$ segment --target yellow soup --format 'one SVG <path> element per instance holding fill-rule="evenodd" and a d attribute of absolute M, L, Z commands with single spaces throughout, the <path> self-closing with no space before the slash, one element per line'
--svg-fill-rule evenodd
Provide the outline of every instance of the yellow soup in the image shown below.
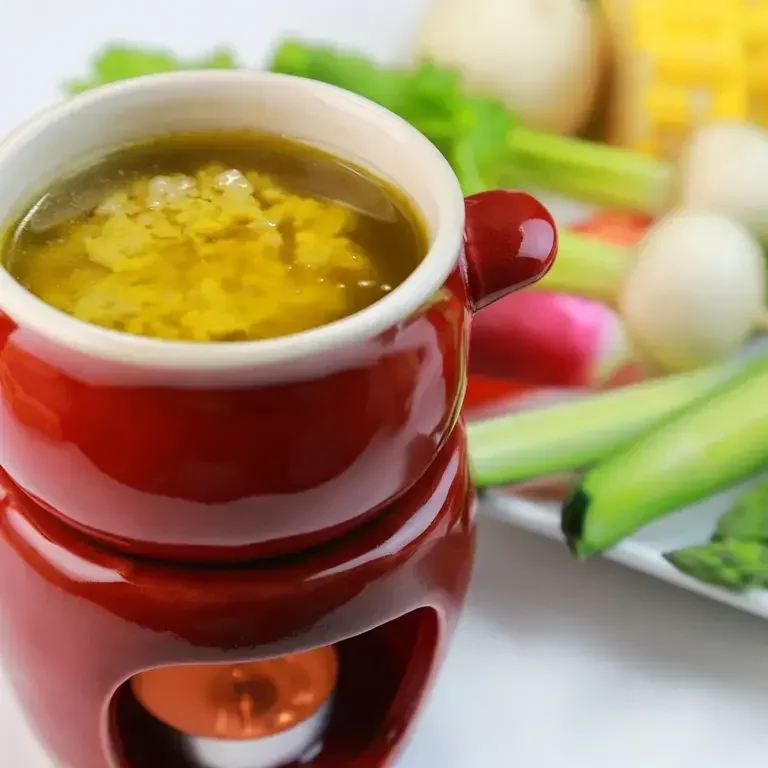
<path fill-rule="evenodd" d="M 6 239 L 4 264 L 13 277 L 41 300 L 81 320 L 123 332 L 166 339 L 206 342 L 256 340 L 294 333 L 340 319 L 369 306 L 406 279 L 426 253 L 426 237 L 415 211 L 402 194 L 377 178 L 321 150 L 281 137 L 249 133 L 178 134 L 120 151 L 89 170 L 54 187 L 33 206 Z"/>

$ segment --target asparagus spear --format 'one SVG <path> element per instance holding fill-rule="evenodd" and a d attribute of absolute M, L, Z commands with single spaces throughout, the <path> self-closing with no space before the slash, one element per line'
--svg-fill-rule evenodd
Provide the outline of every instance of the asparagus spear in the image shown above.
<path fill-rule="evenodd" d="M 764 480 L 740 496 L 731 509 L 721 517 L 712 541 L 705 545 L 688 547 L 664 554 L 665 559 L 679 570 L 703 582 L 735 591 L 768 587 L 768 480 Z"/>
<path fill-rule="evenodd" d="M 768 544 L 768 480 L 764 480 L 749 491 L 741 495 L 732 508 L 720 518 L 713 539 L 715 541 L 733 540 L 758 542 Z"/>
<path fill-rule="evenodd" d="M 756 541 L 727 540 L 714 542 L 701 546 L 692 546 L 665 554 L 665 559 L 682 572 L 705 583 L 739 592 L 747 589 L 768 587 L 768 546 Z"/>

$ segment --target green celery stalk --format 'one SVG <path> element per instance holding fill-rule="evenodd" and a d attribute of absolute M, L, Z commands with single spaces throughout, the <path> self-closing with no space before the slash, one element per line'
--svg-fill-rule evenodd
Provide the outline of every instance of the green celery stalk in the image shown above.
<path fill-rule="evenodd" d="M 570 402 L 469 424 L 468 431 L 470 463 L 473 480 L 478 487 L 505 485 L 547 475 L 585 468 L 608 456 L 646 430 L 663 422 L 673 414 L 713 391 L 740 369 L 740 364 L 728 364 L 655 380 Z"/>
<path fill-rule="evenodd" d="M 581 558 L 601 553 L 661 517 L 757 474 L 768 465 L 768 355 L 751 361 L 734 377 L 613 454 L 588 471 L 562 507 L 561 526 L 572 553 Z"/>
<path fill-rule="evenodd" d="M 623 148 L 532 130 L 518 125 L 509 137 L 510 161 L 510 176 L 524 181 L 528 185 L 556 192 L 572 199 L 604 207 L 630 210 L 655 217 L 666 211 L 671 205 L 677 169 L 668 162 Z"/>
<path fill-rule="evenodd" d="M 633 252 L 631 248 L 610 243 L 561 228 L 558 234 L 558 255 L 551 269 L 543 279 L 532 285 L 530 289 L 576 294 L 614 305 L 616 301 Z"/>

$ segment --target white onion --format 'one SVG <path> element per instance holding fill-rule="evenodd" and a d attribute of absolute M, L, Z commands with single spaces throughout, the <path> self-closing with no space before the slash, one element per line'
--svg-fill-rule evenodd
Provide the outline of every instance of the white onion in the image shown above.
<path fill-rule="evenodd" d="M 639 247 L 619 297 L 619 307 L 632 340 L 647 357 L 667 371 L 686 370 L 724 358 L 741 346 L 765 317 L 765 269 L 761 246 L 745 226 L 724 216 L 701 211 L 681 210 L 669 214 L 651 229 Z"/>
<path fill-rule="evenodd" d="M 465 84 L 471 89 L 492 95 L 502 100 L 529 127 L 559 133 L 573 133 L 584 126 L 594 106 L 602 62 L 602 27 L 592 4 L 583 0 L 432 0 L 417 39 L 417 54 L 443 65 L 461 68 Z"/>

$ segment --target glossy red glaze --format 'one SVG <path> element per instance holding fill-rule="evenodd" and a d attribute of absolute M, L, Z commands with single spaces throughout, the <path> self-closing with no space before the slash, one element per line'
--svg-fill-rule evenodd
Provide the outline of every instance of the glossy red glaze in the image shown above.
<path fill-rule="evenodd" d="M 471 312 L 543 275 L 551 264 L 556 243 L 551 217 L 536 200 L 520 192 L 493 192 L 468 198 L 465 254 L 443 291 L 421 310 L 383 334 L 341 354 L 302 362 L 311 374 L 298 381 L 238 388 L 166 388 L 125 383 L 105 384 L 69 372 L 26 330 L 0 314 L 0 465 L 14 481 L 42 505 L 86 534 L 122 550 L 164 559 L 232 562 L 304 550 L 348 533 L 402 496 L 425 472 L 457 424 L 466 382 L 467 342 Z"/>
<path fill-rule="evenodd" d="M 465 250 L 469 296 L 473 309 L 477 311 L 511 292 L 510 285 L 516 290 L 538 281 L 548 272 L 554 262 L 557 250 L 557 231 L 552 216 L 540 202 L 526 193 L 512 190 L 493 190 L 470 196 L 466 201 L 467 223 L 465 233 Z"/>
<path fill-rule="evenodd" d="M 205 567 L 187 568 L 128 557 L 88 540 L 47 513 L 0 472 L 0 573 L 0 645 L 7 674 L 33 726 L 60 768 L 188 768 L 175 740 L 135 702 L 125 682 L 137 672 L 163 664 L 239 662 L 340 642 L 340 682 L 332 721 L 321 753 L 306 765 L 316 768 L 378 768 L 390 764 L 413 720 L 443 653 L 468 585 L 474 544 L 472 508 L 463 426 L 458 426 L 420 481 L 390 510 L 348 537 L 304 555 L 233 568 Z"/>

